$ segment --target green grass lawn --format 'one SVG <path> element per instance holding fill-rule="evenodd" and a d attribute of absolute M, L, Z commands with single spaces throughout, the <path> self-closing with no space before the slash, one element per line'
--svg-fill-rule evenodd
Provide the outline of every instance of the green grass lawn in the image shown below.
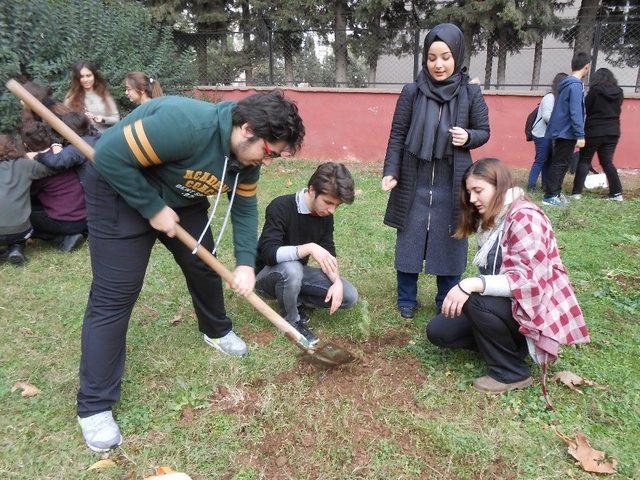
<path fill-rule="evenodd" d="M 387 199 L 380 189 L 378 168 L 353 165 L 358 191 L 355 204 L 339 208 L 336 218 L 336 241 L 342 273 L 356 284 L 362 298 L 356 308 L 330 316 L 316 311 L 310 326 L 323 337 L 333 339 L 358 355 L 358 362 L 334 371 L 318 372 L 298 361 L 296 349 L 247 303 L 226 291 L 227 306 L 236 328 L 249 344 L 252 353 L 244 359 L 224 357 L 203 344 L 182 275 L 163 245 L 154 246 L 145 285 L 132 317 L 128 335 L 128 354 L 122 399 L 114 411 L 124 435 L 124 445 L 109 456 L 118 465 L 100 472 L 86 470 L 101 457 L 85 448 L 75 416 L 81 325 L 91 279 L 88 247 L 65 256 L 39 241 L 28 249 L 29 265 L 18 269 L 0 261 L 0 479 L 144 478 L 165 464 L 200 479 L 354 479 L 465 478 L 593 479 L 575 465 L 551 427 L 569 435 L 579 427 L 596 448 L 619 460 L 617 478 L 640 478 L 640 200 L 631 198 L 622 203 L 604 201 L 599 194 L 588 194 L 565 209 L 547 210 L 592 335 L 590 345 L 565 348 L 550 373 L 568 369 L 608 389 L 584 388 L 582 395 L 556 383 L 549 386 L 556 412 L 545 411 L 538 380 L 530 389 L 492 398 L 471 389 L 472 379 L 485 373 L 482 361 L 473 353 L 441 350 L 425 342 L 424 325 L 434 314 L 435 278 L 421 277 L 419 295 L 422 307 L 411 323 L 401 319 L 395 311 L 394 231 L 381 223 Z M 306 182 L 316 165 L 311 162 L 279 161 L 264 171 L 259 190 L 261 213 L 274 196 L 295 191 Z M 37 397 L 24 398 L 10 391 L 16 381 L 28 381 L 42 390 Z M 231 268 L 231 239 L 227 234 L 220 257 Z"/>

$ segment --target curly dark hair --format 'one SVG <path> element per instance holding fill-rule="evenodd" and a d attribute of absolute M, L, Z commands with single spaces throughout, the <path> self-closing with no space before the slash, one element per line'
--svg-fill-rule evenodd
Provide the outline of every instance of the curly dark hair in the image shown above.
<path fill-rule="evenodd" d="M 21 148 L 16 142 L 12 135 L 0 134 L 0 161 L 4 161 L 13 160 L 24 156 L 24 152 Z"/>
<path fill-rule="evenodd" d="M 281 90 L 277 89 L 268 92 L 254 94 L 239 101 L 232 111 L 232 126 L 241 126 L 247 122 L 255 135 L 256 139 L 263 139 L 271 142 L 282 141 L 286 142 L 290 151 L 294 153 L 300 149 L 305 133 L 305 129 L 296 104 L 291 100 L 286 98 Z"/>
<path fill-rule="evenodd" d="M 598 68 L 592 75 L 590 81 L 590 86 L 592 87 L 597 85 L 606 86 L 618 86 L 618 82 L 613 73 L 610 69 L 604 68 Z"/>
<path fill-rule="evenodd" d="M 354 200 L 354 194 L 355 183 L 349 171 L 343 163 L 326 162 L 318 166 L 318 167 L 311 177 L 308 183 L 309 188 L 313 187 L 316 195 L 326 194 L 338 198 L 342 203 L 351 204 Z"/>
<path fill-rule="evenodd" d="M 51 146 L 52 141 L 49 129 L 42 123 L 38 122 L 25 122 L 20 131 L 20 135 L 23 143 L 27 151 L 33 152 L 45 150 Z"/>

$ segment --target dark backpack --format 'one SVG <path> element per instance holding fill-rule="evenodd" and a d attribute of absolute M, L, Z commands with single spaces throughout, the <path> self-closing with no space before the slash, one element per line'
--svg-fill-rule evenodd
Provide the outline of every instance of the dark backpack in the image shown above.
<path fill-rule="evenodd" d="M 524 129 L 525 133 L 526 141 L 532 141 L 533 139 L 532 130 L 537 123 L 536 120 L 540 104 L 538 104 L 531 113 L 527 116 Z"/>

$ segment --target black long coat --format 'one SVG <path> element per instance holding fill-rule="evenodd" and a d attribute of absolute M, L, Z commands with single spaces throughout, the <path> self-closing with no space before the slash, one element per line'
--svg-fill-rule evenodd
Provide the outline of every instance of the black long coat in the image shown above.
<path fill-rule="evenodd" d="M 471 163 L 470 149 L 476 148 L 486 143 L 490 135 L 488 109 L 483 99 L 479 85 L 471 84 L 461 87 L 458 97 L 458 110 L 454 125 L 464 128 L 469 134 L 469 142 L 463 147 L 453 147 L 453 158 L 451 163 L 436 165 L 436 176 L 426 175 L 424 171 L 427 166 L 421 164 L 420 160 L 405 150 L 404 145 L 411 121 L 413 103 L 417 90 L 417 83 L 411 83 L 403 88 L 396 106 L 385 160 L 383 176 L 392 175 L 398 180 L 398 184 L 391 192 L 383 223 L 398 230 L 398 242 L 396 248 L 396 268 L 403 272 L 421 272 L 423 259 L 427 260 L 427 272 L 439 275 L 458 275 L 465 269 L 467 241 L 451 239 L 457 225 L 459 210 L 459 192 L 462 176 Z M 424 195 L 431 190 L 441 197 L 432 203 L 429 216 L 430 245 L 427 246 L 427 226 L 423 222 L 425 203 Z M 421 207 L 412 212 L 415 202 Z M 431 183 L 424 186 L 425 178 Z M 445 159 L 434 162 L 449 162 Z M 417 191 L 420 198 L 416 199 Z"/>

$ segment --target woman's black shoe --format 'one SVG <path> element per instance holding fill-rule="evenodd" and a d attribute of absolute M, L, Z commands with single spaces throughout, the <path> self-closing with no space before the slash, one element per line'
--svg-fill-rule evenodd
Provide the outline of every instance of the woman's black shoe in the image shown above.
<path fill-rule="evenodd" d="M 399 311 L 402 318 L 409 319 L 410 319 L 414 318 L 415 312 L 415 307 L 399 307 Z"/>
<path fill-rule="evenodd" d="M 24 244 L 14 244 L 9 247 L 7 257 L 9 262 L 14 265 L 19 266 L 23 265 L 26 261 L 24 254 Z"/>

